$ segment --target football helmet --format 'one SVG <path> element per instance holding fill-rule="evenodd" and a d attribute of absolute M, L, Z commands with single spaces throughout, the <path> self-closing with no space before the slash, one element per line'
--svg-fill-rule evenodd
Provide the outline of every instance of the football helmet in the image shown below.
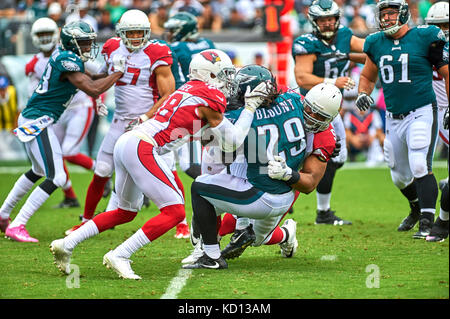
<path fill-rule="evenodd" d="M 164 27 L 167 31 L 171 33 L 169 40 L 169 42 L 192 40 L 196 39 L 199 35 L 197 23 L 197 18 L 193 15 L 187 12 L 179 12 L 169 18 L 167 22 L 164 23 Z"/>
<path fill-rule="evenodd" d="M 440 27 L 440 24 L 449 24 L 449 3 L 447 2 L 442 1 L 436 3 L 431 6 L 429 10 L 425 19 L 426 24 L 431 25 L 435 25 L 439 27 Z M 449 31 L 448 29 L 446 30 L 441 30 L 444 32 L 446 39 L 447 43 L 449 40 Z"/>
<path fill-rule="evenodd" d="M 314 0 L 308 10 L 308 18 L 314 29 L 314 34 L 320 38 L 327 40 L 331 39 L 336 33 L 339 27 L 340 23 L 340 16 L 341 14 L 340 9 L 334 1 L 330 0 Z M 329 17 L 333 15 L 336 19 L 333 31 L 326 31 L 322 32 L 316 21 L 318 18 L 325 17 Z"/>
<path fill-rule="evenodd" d="M 232 94 L 234 87 L 234 78 L 236 70 L 229 56 L 223 51 L 216 49 L 207 49 L 195 54 L 189 66 L 190 72 L 188 76 L 190 80 L 199 80 L 211 85 L 222 91 L 227 98 Z"/>
<path fill-rule="evenodd" d="M 342 93 L 335 85 L 326 83 L 320 83 L 309 90 L 305 96 L 303 102 L 304 106 L 303 110 L 305 131 L 316 133 L 327 129 L 329 125 L 338 114 L 342 103 Z"/>
<path fill-rule="evenodd" d="M 384 32 L 386 35 L 390 36 L 398 32 L 403 25 L 407 24 L 410 18 L 410 13 L 408 3 L 404 0 L 381 0 L 376 4 L 375 16 L 376 22 L 380 30 Z M 386 21 L 384 19 L 381 15 L 381 11 L 386 8 L 392 8 L 398 10 L 398 14 L 397 19 L 394 25 L 390 26 L 386 25 Z"/>
<path fill-rule="evenodd" d="M 227 109 L 236 109 L 245 105 L 245 95 L 248 85 L 251 91 L 262 82 L 266 81 L 272 84 L 269 88 L 269 93 L 260 107 L 267 107 L 272 104 L 278 95 L 278 91 L 275 77 L 273 75 L 270 70 L 265 67 L 254 64 L 251 65 L 248 65 L 239 70 L 236 74 L 234 82 L 235 82 L 229 105 L 228 104 Z"/>
<path fill-rule="evenodd" d="M 116 32 L 122 40 L 126 47 L 130 50 L 135 51 L 140 49 L 146 45 L 150 38 L 151 32 L 150 23 L 147 15 L 143 11 L 135 9 L 126 11 L 121 17 L 120 20 L 116 26 Z M 135 30 L 144 31 L 143 37 L 139 38 L 127 38 L 127 31 L 132 31 Z M 141 40 L 138 45 L 133 45 L 132 41 L 133 42 L 137 40 Z"/>
<path fill-rule="evenodd" d="M 61 48 L 64 50 L 69 50 L 73 52 L 79 56 L 83 62 L 93 59 L 97 56 L 99 48 L 95 42 L 97 35 L 93 28 L 87 22 L 81 21 L 74 21 L 66 25 L 61 29 L 60 38 Z M 88 46 L 91 47 L 89 51 L 84 50 L 82 49 Z"/>
<path fill-rule="evenodd" d="M 54 47 L 58 44 L 59 40 L 59 29 L 55 21 L 46 17 L 37 19 L 32 25 L 31 32 L 32 42 L 35 47 L 41 51 L 46 52 L 52 51 Z"/>

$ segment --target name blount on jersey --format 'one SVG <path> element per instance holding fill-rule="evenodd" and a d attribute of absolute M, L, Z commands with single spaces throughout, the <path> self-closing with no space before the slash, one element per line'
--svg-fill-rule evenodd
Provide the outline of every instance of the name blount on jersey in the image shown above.
<path fill-rule="evenodd" d="M 270 108 L 271 109 L 258 108 L 255 113 L 256 119 L 261 120 L 259 119 L 263 119 L 274 118 L 275 117 L 291 111 L 295 110 L 295 106 L 293 105 L 291 100 L 284 100 L 286 101 L 282 101 L 277 105 Z"/>

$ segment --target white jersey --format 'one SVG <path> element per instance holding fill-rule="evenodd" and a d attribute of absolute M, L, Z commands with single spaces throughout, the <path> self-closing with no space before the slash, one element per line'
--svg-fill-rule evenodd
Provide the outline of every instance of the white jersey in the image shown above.
<path fill-rule="evenodd" d="M 29 78 L 28 93 L 28 97 L 31 97 L 36 87 L 37 87 L 44 72 L 49 59 L 49 57 L 45 57 L 43 53 L 39 52 L 26 64 L 25 69 L 25 73 Z M 82 91 L 78 91 L 78 92 L 72 99 L 70 104 L 67 108 L 89 107 L 93 107 L 93 101 L 87 94 Z M 96 73 L 98 68 L 94 62 L 85 62 L 85 69 L 92 73 Z"/>
<path fill-rule="evenodd" d="M 445 107 L 447 107 L 449 103 L 447 97 L 447 95 L 445 85 L 445 81 L 443 77 L 434 69 L 433 72 L 433 82 L 432 80 L 433 89 L 435 93 L 437 101 L 437 103 L 440 108 Z"/>
<path fill-rule="evenodd" d="M 149 111 L 159 98 L 159 94 L 156 81 L 155 69 L 160 66 L 169 66 L 173 64 L 172 54 L 168 46 L 164 44 L 153 41 L 151 41 L 141 49 L 130 53 L 121 39 L 117 37 L 108 40 L 103 46 L 102 51 L 106 63 L 103 72 L 113 73 L 112 58 L 117 54 L 127 57 L 127 68 L 124 74 L 116 83 L 114 88 L 115 98 L 115 116 L 125 119 L 133 119 Z"/>

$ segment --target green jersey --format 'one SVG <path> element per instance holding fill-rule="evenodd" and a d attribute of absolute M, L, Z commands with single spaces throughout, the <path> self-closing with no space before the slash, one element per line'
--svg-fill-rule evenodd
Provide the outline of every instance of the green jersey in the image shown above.
<path fill-rule="evenodd" d="M 443 32 L 438 27 L 431 25 L 422 25 L 411 29 L 401 38 L 396 40 L 386 36 L 383 32 L 377 32 L 370 35 L 366 38 L 364 46 L 364 51 L 375 65 L 378 67 L 378 75 L 380 79 L 384 94 L 387 111 L 397 114 L 403 114 L 428 104 L 436 103 L 436 97 L 432 87 L 432 73 L 433 67 L 428 57 L 429 50 L 431 43 L 445 39 Z"/>
<path fill-rule="evenodd" d="M 292 53 L 294 60 L 297 55 L 315 54 L 317 58 L 313 65 L 313 74 L 319 77 L 328 78 L 336 78 L 346 76 L 349 67 L 350 61 L 346 60 L 337 61 L 336 54 L 342 53 L 340 54 L 350 53 L 350 44 L 353 33 L 349 28 L 341 25 L 338 30 L 336 35 L 331 43 L 329 44 L 319 39 L 313 34 L 305 34 L 298 37 L 294 40 L 292 48 Z M 301 94 L 305 95 L 308 90 L 301 88 Z"/>
<path fill-rule="evenodd" d="M 273 194 L 282 194 L 293 190 L 284 181 L 272 179 L 268 176 L 267 169 L 268 161 L 273 159 L 274 154 L 280 156 L 286 160 L 286 164 L 293 170 L 298 170 L 302 165 L 306 155 L 306 137 L 303 125 L 303 105 L 301 100 L 301 96 L 295 93 L 284 93 L 278 97 L 273 105 L 268 108 L 257 108 L 249 133 L 244 143 L 243 149 L 246 165 L 246 177 L 253 186 L 265 192 Z M 228 111 L 225 115 L 232 122 L 236 121 L 243 109 Z"/>
<path fill-rule="evenodd" d="M 79 90 L 67 79 L 61 79 L 64 72 L 84 72 L 84 64 L 80 58 L 73 51 L 64 50 L 57 48 L 51 55 L 38 85 L 28 102 L 26 108 L 22 111 L 22 115 L 26 118 L 31 119 L 36 119 L 42 116 L 47 115 L 57 121 L 71 101 L 73 97 Z"/>
<path fill-rule="evenodd" d="M 175 42 L 170 45 L 171 50 L 174 51 L 177 56 L 179 64 L 180 64 L 182 73 L 186 81 L 188 81 L 189 67 L 191 61 L 193 56 L 198 53 L 204 50 L 209 49 L 215 49 L 215 45 L 211 40 L 204 38 L 198 38 L 195 42 L 185 41 L 179 41 Z"/>
<path fill-rule="evenodd" d="M 182 72 L 180 63 L 179 63 L 177 54 L 176 53 L 165 40 L 155 39 L 151 41 L 153 41 L 167 45 L 171 50 L 172 57 L 173 61 L 173 63 L 171 66 L 171 70 L 175 80 L 175 89 L 177 89 L 185 83 L 187 82 L 187 80 L 184 76 Z"/>

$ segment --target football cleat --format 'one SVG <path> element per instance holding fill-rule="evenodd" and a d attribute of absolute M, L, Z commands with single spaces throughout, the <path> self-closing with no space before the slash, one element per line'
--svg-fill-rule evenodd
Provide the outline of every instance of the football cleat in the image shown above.
<path fill-rule="evenodd" d="M 329 210 L 325 211 L 318 210 L 315 222 L 316 225 L 322 224 L 337 225 L 352 225 L 351 221 L 344 220 L 340 218 L 335 215 L 335 211 L 328 209 Z"/>
<path fill-rule="evenodd" d="M 196 235 L 193 229 L 193 223 L 191 223 L 190 230 L 190 237 L 189 235 L 190 241 L 193 247 L 195 247 L 200 240 L 201 238 L 199 234 L 198 237 Z"/>
<path fill-rule="evenodd" d="M 441 217 L 438 217 L 432 227 L 430 233 L 426 238 L 426 241 L 431 242 L 441 242 L 448 238 L 449 234 L 449 221 L 444 221 L 439 218 Z"/>
<path fill-rule="evenodd" d="M 11 218 L 1 218 L 0 216 L 0 231 L 4 233 L 5 233 L 5 232 L 9 225 L 11 221 Z"/>
<path fill-rule="evenodd" d="M 118 274 L 120 278 L 138 280 L 142 279 L 141 277 L 135 274 L 130 265 L 132 261 L 126 258 L 116 256 L 112 250 L 103 256 L 103 263 L 108 269 L 112 269 Z"/>
<path fill-rule="evenodd" d="M 83 222 L 78 225 L 76 225 L 69 229 L 65 231 L 65 235 L 67 236 L 71 234 L 71 233 L 79 228 L 84 225 L 87 221 L 85 221 Z"/>
<path fill-rule="evenodd" d="M 197 262 L 197 261 L 204 253 L 202 242 L 199 240 L 196 245 L 194 249 L 190 255 L 185 258 L 180 262 L 183 264 L 191 264 Z"/>
<path fill-rule="evenodd" d="M 25 228 L 25 225 L 20 225 L 17 227 L 10 227 L 9 225 L 5 231 L 5 237 L 19 242 L 39 242 L 39 240 L 31 237 Z"/>
<path fill-rule="evenodd" d="M 217 259 L 214 259 L 210 257 L 205 253 L 194 263 L 190 264 L 185 264 L 181 267 L 184 269 L 224 269 L 228 268 L 228 265 L 225 259 L 221 256 Z"/>
<path fill-rule="evenodd" d="M 190 238 L 189 226 L 187 224 L 183 223 L 180 223 L 176 225 L 176 234 L 173 236 L 178 239 L 186 238 Z"/>
<path fill-rule="evenodd" d="M 297 223 L 292 219 L 287 219 L 281 227 L 282 228 L 284 229 L 287 235 L 287 239 L 285 242 L 280 244 L 281 254 L 283 257 L 290 258 L 296 253 L 298 246 L 298 242 L 296 237 L 296 233 Z"/>
<path fill-rule="evenodd" d="M 420 216 L 420 213 L 412 212 L 407 216 L 407 217 L 403 219 L 397 230 L 400 231 L 408 231 L 412 229 L 416 225 L 419 220 Z"/>
<path fill-rule="evenodd" d="M 442 191 L 446 184 L 448 184 L 448 176 L 447 178 L 440 180 L 438 184 L 439 185 L 439 189 Z"/>
<path fill-rule="evenodd" d="M 77 199 L 78 198 L 64 198 L 64 200 L 60 203 L 52 208 L 55 208 L 53 209 L 64 208 L 75 208 L 80 207 L 80 205 Z"/>
<path fill-rule="evenodd" d="M 221 251 L 223 258 L 228 259 L 238 258 L 244 252 L 246 248 L 250 245 L 256 240 L 256 236 L 253 230 L 253 226 L 249 224 L 249 226 L 242 230 L 236 230 L 231 237 L 230 241 L 226 247 Z"/>
<path fill-rule="evenodd" d="M 50 246 L 50 250 L 54 257 L 54 263 L 60 271 L 66 274 L 70 274 L 70 260 L 72 253 L 71 251 L 65 249 L 64 246 L 64 239 L 58 239 L 51 242 Z"/>
<path fill-rule="evenodd" d="M 424 239 L 430 234 L 433 222 L 427 218 L 421 218 L 419 222 L 419 229 L 412 237 L 415 239 Z"/>

